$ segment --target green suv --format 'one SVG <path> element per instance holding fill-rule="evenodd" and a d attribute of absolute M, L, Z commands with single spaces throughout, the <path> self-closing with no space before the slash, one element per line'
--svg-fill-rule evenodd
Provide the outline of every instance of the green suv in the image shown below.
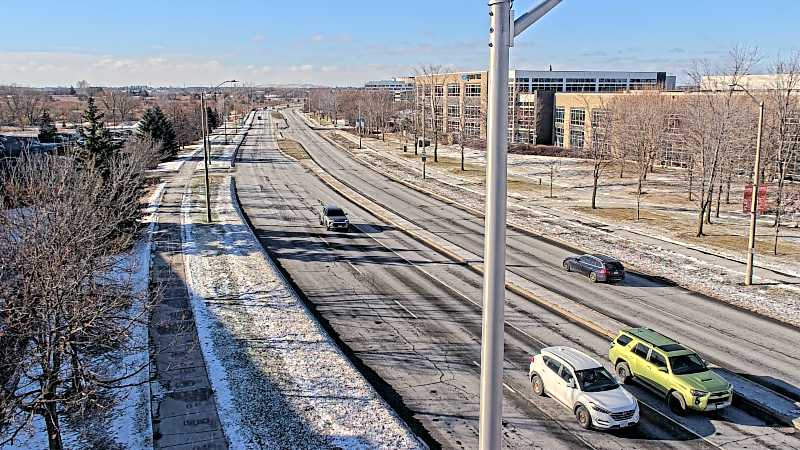
<path fill-rule="evenodd" d="M 729 406 L 732 401 L 732 387 L 726 380 L 708 368 L 704 360 L 696 353 L 673 340 L 653 330 L 644 327 L 623 329 L 612 343 L 609 352 L 609 359 L 613 364 L 621 382 L 626 383 L 634 378 L 663 395 L 670 408 L 678 414 L 683 414 L 689 409 L 701 411 L 717 410 Z"/>

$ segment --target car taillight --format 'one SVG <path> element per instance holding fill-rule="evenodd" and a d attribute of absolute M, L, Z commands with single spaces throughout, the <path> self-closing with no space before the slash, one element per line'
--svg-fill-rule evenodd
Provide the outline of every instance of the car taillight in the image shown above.
<path fill-rule="evenodd" d="M 535 362 L 536 356 L 538 355 L 533 355 L 529 357 L 529 359 L 531 363 Z"/>
<path fill-rule="evenodd" d="M 607 268 L 603 268 L 598 272 L 602 275 L 607 275 L 609 272 Z"/>

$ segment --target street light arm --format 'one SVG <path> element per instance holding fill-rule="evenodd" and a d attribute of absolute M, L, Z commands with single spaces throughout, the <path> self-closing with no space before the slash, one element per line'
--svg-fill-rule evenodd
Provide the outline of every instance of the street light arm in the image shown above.
<path fill-rule="evenodd" d="M 235 80 L 227 80 L 222 82 L 213 88 L 211 89 L 211 93 L 212 93 L 218 89 L 221 86 L 227 83 L 235 83 L 239 81 Z"/>
<path fill-rule="evenodd" d="M 513 37 L 519 36 L 522 33 L 529 27 L 545 15 L 552 9 L 559 4 L 563 0 L 545 0 L 540 4 L 513 21 Z"/>
<path fill-rule="evenodd" d="M 763 101 L 758 99 L 744 86 L 738 83 L 733 83 L 729 85 L 732 88 L 738 87 L 742 89 L 742 91 L 746 93 L 753 101 L 760 105 L 764 102 Z"/>

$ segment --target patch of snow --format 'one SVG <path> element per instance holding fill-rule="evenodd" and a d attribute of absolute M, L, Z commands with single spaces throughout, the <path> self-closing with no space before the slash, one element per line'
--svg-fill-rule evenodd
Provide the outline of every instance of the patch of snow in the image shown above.
<path fill-rule="evenodd" d="M 293 292 L 236 211 L 230 190 L 230 179 L 214 183 L 214 223 L 209 225 L 204 224 L 200 199 L 187 192 L 183 201 L 184 258 L 200 342 L 215 395 L 221 421 L 232 448 L 318 448 L 322 447 L 357 448 L 424 448 L 424 446 L 349 362 Z"/>
<path fill-rule="evenodd" d="M 589 252 L 604 253 L 624 261 L 626 265 L 641 272 L 664 277 L 684 287 L 781 321 L 800 326 L 800 298 L 797 286 L 774 286 L 774 280 L 757 277 L 763 285 L 741 286 L 741 272 L 651 244 L 641 242 L 631 245 L 630 239 L 605 232 L 576 220 L 571 219 L 560 210 L 539 205 L 535 209 L 515 202 L 509 202 L 508 222 L 530 230 L 535 233 Z M 393 155 L 389 152 L 372 148 L 359 151 L 355 149 L 349 151 L 354 158 L 366 165 L 417 187 L 450 199 L 478 211 L 484 210 L 484 192 L 482 184 L 437 170 L 428 170 L 428 180 L 422 183 L 415 162 Z M 528 160 L 549 158 L 524 155 L 509 155 L 509 162 L 516 157 Z M 787 264 L 775 264 L 771 261 L 764 266 L 786 269 Z M 485 154 L 473 151 L 473 158 L 485 161 Z M 788 272 L 796 272 L 796 266 L 790 266 Z M 351 139 L 345 132 L 340 134 Z M 440 150 L 449 146 L 440 146 Z"/>

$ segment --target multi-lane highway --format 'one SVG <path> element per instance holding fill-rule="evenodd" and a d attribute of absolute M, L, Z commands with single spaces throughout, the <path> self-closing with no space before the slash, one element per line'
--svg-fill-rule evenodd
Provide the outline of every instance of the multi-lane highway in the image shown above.
<path fill-rule="evenodd" d="M 271 117 L 264 113 L 241 148 L 236 177 L 240 200 L 263 245 L 270 252 L 346 352 L 400 414 L 433 446 L 473 449 L 477 446 L 481 277 L 432 250 L 335 193 L 297 161 L 278 151 Z M 507 447 L 592 448 L 787 448 L 800 447 L 800 441 L 735 407 L 714 415 L 673 416 L 653 394 L 632 386 L 642 405 L 642 422 L 638 429 L 613 434 L 580 430 L 571 413 L 550 399 L 533 397 L 527 378 L 528 355 L 546 345 L 570 345 L 603 360 L 608 346 L 606 340 L 507 291 L 505 366 L 504 442 Z M 760 348 L 748 367 L 764 364 L 755 374 L 770 374 L 795 385 L 790 367 L 798 349 L 781 347 L 796 331 L 720 305 L 674 287 L 660 285 L 648 279 L 633 277 L 622 286 L 596 287 L 558 269 L 566 251 L 526 235 L 510 233 L 508 262 L 511 270 L 529 280 L 632 323 L 656 326 L 677 323 L 664 331 L 695 346 L 709 356 L 733 362 L 750 348 Z M 316 134 L 293 112 L 285 111 L 290 128 L 283 132 L 301 143 L 323 167 L 370 198 L 450 242 L 476 254 L 482 254 L 482 219 L 397 184 L 356 162 Z M 351 233 L 327 232 L 318 223 L 318 209 L 321 203 L 335 203 L 347 210 L 358 231 Z M 739 332 L 728 322 L 711 328 L 701 322 L 715 313 L 726 319 L 765 328 Z M 762 339 L 778 339 L 779 356 L 760 347 L 774 348 Z M 683 313 L 684 307 L 712 309 L 701 314 Z M 705 348 L 717 349 L 713 356 Z"/>
<path fill-rule="evenodd" d="M 565 272 L 561 265 L 564 257 L 574 253 L 549 241 L 508 229 L 507 262 L 509 272 L 524 279 L 529 283 L 583 304 L 623 323 L 651 327 L 696 349 L 711 361 L 753 376 L 763 377 L 764 381 L 797 393 L 800 385 L 800 373 L 797 368 L 800 357 L 800 329 L 744 311 L 676 286 L 646 277 L 629 274 L 624 283 L 609 285 L 594 285 L 577 274 Z M 483 219 L 394 182 L 354 160 L 310 129 L 295 111 L 288 116 L 292 134 L 307 148 L 324 168 L 349 185 L 442 239 L 478 255 L 483 254 Z"/>

